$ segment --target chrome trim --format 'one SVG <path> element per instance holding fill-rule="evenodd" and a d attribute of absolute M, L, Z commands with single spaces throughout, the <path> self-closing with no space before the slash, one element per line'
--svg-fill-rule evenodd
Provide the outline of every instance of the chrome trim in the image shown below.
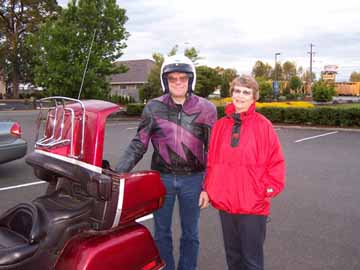
<path fill-rule="evenodd" d="M 52 147 L 61 144 L 65 144 L 70 143 L 70 152 L 69 157 L 78 159 L 83 156 L 84 148 L 85 122 L 86 111 L 84 103 L 80 100 L 71 98 L 58 96 L 49 97 L 39 100 L 39 105 L 40 111 L 38 119 L 38 127 L 35 146 Z M 79 119 L 81 122 L 81 144 L 79 156 L 75 154 L 75 150 L 73 144 L 74 129 L 75 117 L 75 111 L 71 108 L 66 107 L 67 102 L 79 103 L 81 107 L 82 113 L 81 119 Z M 42 111 L 47 110 L 46 124 L 52 117 L 54 117 L 53 127 L 51 136 L 45 137 L 46 125 L 44 132 L 43 137 L 39 139 L 39 135 L 42 119 Z M 71 131 L 70 134 L 70 138 L 68 139 L 63 138 L 64 134 L 64 130 L 65 116 L 67 112 L 71 115 L 70 124 Z M 56 127 L 59 127 L 58 120 L 60 123 L 60 130 L 59 134 L 56 138 Z M 54 104 L 54 106 L 49 106 L 47 107 L 43 106 L 47 103 Z M 54 112 L 53 116 L 50 114 L 51 110 Z M 60 117 L 57 116 L 60 114 Z"/>
<path fill-rule="evenodd" d="M 117 206 L 116 213 L 112 227 L 113 228 L 117 226 L 119 224 L 122 212 L 123 203 L 124 197 L 125 179 L 126 178 L 121 178 L 119 181 L 119 190 Z"/>

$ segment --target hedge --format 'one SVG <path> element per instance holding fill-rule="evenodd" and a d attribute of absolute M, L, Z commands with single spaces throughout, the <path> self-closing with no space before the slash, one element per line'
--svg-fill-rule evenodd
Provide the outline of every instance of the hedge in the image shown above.
<path fill-rule="evenodd" d="M 346 127 L 360 127 L 360 108 L 332 108 L 326 107 L 304 108 L 277 108 L 265 107 L 263 108 L 257 108 L 257 111 L 267 117 L 271 122 L 275 123 L 305 125 L 312 125 Z M 224 107 L 218 107 L 218 118 L 224 116 Z"/>
<path fill-rule="evenodd" d="M 127 105 L 127 107 L 126 114 L 130 116 L 140 116 L 145 106 L 143 103 L 131 103 Z"/>
<path fill-rule="evenodd" d="M 334 126 L 343 127 L 360 127 L 360 109 L 356 108 L 335 108 L 317 107 L 315 108 L 289 108 L 285 109 L 277 108 L 272 108 L 269 110 L 259 109 L 258 111 L 264 115 L 270 120 L 275 123 L 295 124 L 312 125 Z"/>
<path fill-rule="evenodd" d="M 256 110 L 268 118 L 271 122 L 276 123 L 304 125 L 336 126 L 339 127 L 360 127 L 360 108 L 343 108 L 326 107 L 304 108 L 288 108 L 266 107 L 262 108 L 257 108 Z M 127 115 L 140 115 L 144 107 L 144 104 L 129 104 L 127 107 Z M 218 118 L 224 117 L 224 106 L 217 106 Z"/>

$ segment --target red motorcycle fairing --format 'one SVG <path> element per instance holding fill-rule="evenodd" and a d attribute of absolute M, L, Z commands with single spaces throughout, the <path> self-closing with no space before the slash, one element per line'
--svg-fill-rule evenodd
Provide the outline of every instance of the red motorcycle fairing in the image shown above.
<path fill-rule="evenodd" d="M 79 235 L 73 238 L 69 241 L 60 255 L 59 259 L 56 264 L 55 270 L 131 270 L 159 270 L 163 268 L 165 264 L 160 257 L 151 235 L 147 229 L 141 224 L 133 223 L 124 227 L 115 229 L 111 231 L 97 232 L 89 232 L 85 234 Z"/>
<path fill-rule="evenodd" d="M 48 111 L 46 118 L 39 114 L 39 132 L 41 120 L 46 119 L 43 135 L 36 142 L 35 151 L 27 156 L 26 161 L 34 170 L 35 175 L 49 184 L 45 195 L 39 197 L 30 203 L 20 204 L 10 209 L 0 216 L 0 270 L 53 270 L 57 261 L 57 269 L 76 270 L 88 270 L 92 269 L 107 270 L 115 269 L 134 270 L 156 270 L 164 268 L 150 233 L 145 227 L 136 223 L 136 219 L 156 210 L 162 206 L 165 194 L 165 188 L 162 183 L 158 171 L 146 171 L 123 174 L 114 173 L 107 167 L 103 167 L 103 144 L 106 119 L 111 113 L 115 112 L 120 108 L 115 104 L 102 101 L 82 101 L 59 97 L 42 99 L 53 103 L 45 107 Z"/>

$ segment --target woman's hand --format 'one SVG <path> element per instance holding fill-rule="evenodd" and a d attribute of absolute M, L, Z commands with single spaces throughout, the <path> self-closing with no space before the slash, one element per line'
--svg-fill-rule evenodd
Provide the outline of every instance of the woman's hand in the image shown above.
<path fill-rule="evenodd" d="M 209 201 L 210 203 L 208 195 L 206 191 L 202 191 L 200 194 L 199 199 L 199 205 L 200 209 L 204 209 L 208 207 L 209 205 Z"/>

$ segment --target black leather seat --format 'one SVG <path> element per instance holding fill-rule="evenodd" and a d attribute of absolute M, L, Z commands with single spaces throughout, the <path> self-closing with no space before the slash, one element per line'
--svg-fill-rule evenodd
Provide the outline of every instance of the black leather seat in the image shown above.
<path fill-rule="evenodd" d="M 39 249 L 39 242 L 46 234 L 44 230 L 43 218 L 39 217 L 37 208 L 32 204 L 29 203 L 25 204 L 20 204 L 4 213 L 0 218 L 0 267 L 3 266 L 14 264 L 32 256 Z"/>
<path fill-rule="evenodd" d="M 0 269 L 41 269 L 39 267 L 44 264 L 43 269 L 51 269 L 55 256 L 69 239 L 77 233 L 90 228 L 89 217 L 92 211 L 93 205 L 93 199 L 88 199 L 80 200 L 67 194 L 64 190 L 60 189 L 49 194 L 38 198 L 31 203 L 20 204 L 4 213 L 0 218 Z"/>
<path fill-rule="evenodd" d="M 92 210 L 92 204 L 93 200 L 89 199 L 85 200 L 80 200 L 68 194 L 62 190 L 57 190 L 51 194 L 40 197 L 35 200 L 34 204 L 45 213 L 49 221 L 53 224 L 61 221 L 70 220 L 83 216 L 88 216 Z"/>

